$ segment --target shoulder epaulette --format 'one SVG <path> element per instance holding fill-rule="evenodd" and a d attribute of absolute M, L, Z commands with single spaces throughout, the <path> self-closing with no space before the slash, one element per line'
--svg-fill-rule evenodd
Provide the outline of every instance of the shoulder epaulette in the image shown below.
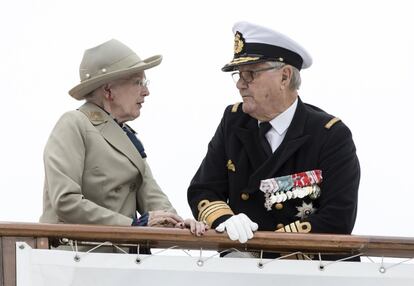
<path fill-rule="evenodd" d="M 105 121 L 105 117 L 103 113 L 99 111 L 90 111 L 83 108 L 79 108 L 78 110 L 85 114 L 88 119 L 94 124 L 99 124 Z"/>
<path fill-rule="evenodd" d="M 233 113 L 237 112 L 238 108 L 241 103 L 242 102 L 239 102 L 235 103 L 232 107 L 231 112 Z"/>
<path fill-rule="evenodd" d="M 91 111 L 86 113 L 89 115 L 87 115 L 90 120 L 97 121 L 103 120 L 103 116 L 102 112 L 96 111 Z"/>
<path fill-rule="evenodd" d="M 340 121 L 341 121 L 341 119 L 337 117 L 332 118 L 328 123 L 326 123 L 324 127 L 327 129 L 329 129 L 335 124 Z"/>

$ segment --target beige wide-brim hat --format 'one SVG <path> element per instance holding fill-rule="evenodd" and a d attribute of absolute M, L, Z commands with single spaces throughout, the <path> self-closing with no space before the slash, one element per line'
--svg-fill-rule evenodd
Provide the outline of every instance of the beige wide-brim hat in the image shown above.
<path fill-rule="evenodd" d="M 132 50 L 118 40 L 112 39 L 100 45 L 85 51 L 80 65 L 79 72 L 81 82 L 70 90 L 69 94 L 77 100 L 81 100 L 88 94 L 97 88 L 113 80 L 119 79 L 159 65 L 162 60 L 162 55 L 156 55 L 143 60 Z"/>

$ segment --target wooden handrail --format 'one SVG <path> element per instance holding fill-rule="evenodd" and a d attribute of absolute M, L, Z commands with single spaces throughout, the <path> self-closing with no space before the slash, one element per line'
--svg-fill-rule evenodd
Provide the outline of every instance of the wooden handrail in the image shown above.
<path fill-rule="evenodd" d="M 408 237 L 396 237 L 374 236 L 317 234 L 280 233 L 260 231 L 255 233 L 254 238 L 243 244 L 229 240 L 226 234 L 220 234 L 211 229 L 201 237 L 194 236 L 187 230 L 167 228 L 133 227 L 124 227 L 89 225 L 59 224 L 21 223 L 13 222 L 0 222 L 0 237 L 33 237 L 37 238 L 46 237 L 50 239 L 63 238 L 85 241 L 110 241 L 114 243 L 127 243 L 142 244 L 154 248 L 164 248 L 175 246 L 185 249 L 221 250 L 231 248 L 250 251 L 257 250 L 280 252 L 290 252 L 301 251 L 307 253 L 344 253 L 355 254 L 360 253 L 371 256 L 398 257 L 414 258 L 414 238 Z"/>

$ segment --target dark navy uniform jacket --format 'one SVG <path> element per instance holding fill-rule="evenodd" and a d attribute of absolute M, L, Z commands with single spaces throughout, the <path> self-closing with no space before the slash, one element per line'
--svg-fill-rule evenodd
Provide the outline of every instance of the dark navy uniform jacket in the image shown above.
<path fill-rule="evenodd" d="M 357 196 L 360 178 L 360 168 L 351 132 L 345 124 L 317 107 L 302 102 L 299 97 L 297 107 L 293 119 L 281 144 L 269 158 L 259 141 L 258 121 L 242 111 L 242 107 L 228 106 L 214 136 L 208 146 L 208 151 L 188 189 L 188 202 L 196 219 L 199 214 L 199 203 L 204 200 L 211 202 L 220 201 L 226 202 L 235 214 L 244 213 L 253 221 L 259 224 L 259 230 L 268 231 L 282 230 L 288 225 L 295 222 L 309 222 L 311 227 L 302 232 L 350 234 L 355 222 L 357 210 Z M 312 201 L 309 197 L 288 200 L 276 205 L 269 211 L 264 207 L 264 193 L 259 190 L 261 180 L 317 169 L 322 170 L 323 181 L 320 186 L 321 190 L 320 197 Z M 314 211 L 305 218 L 298 217 L 298 209 L 304 203 L 312 203 Z M 227 214 L 216 218 L 212 224 L 213 228 L 231 216 Z"/>

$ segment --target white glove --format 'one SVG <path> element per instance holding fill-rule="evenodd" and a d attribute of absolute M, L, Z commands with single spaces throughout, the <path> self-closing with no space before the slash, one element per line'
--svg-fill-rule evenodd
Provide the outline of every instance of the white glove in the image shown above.
<path fill-rule="evenodd" d="M 231 217 L 216 227 L 215 230 L 218 232 L 223 232 L 226 230 L 228 235 L 231 240 L 239 240 L 240 243 L 245 243 L 249 239 L 253 238 L 253 232 L 258 229 L 258 224 L 250 220 L 244 213 L 240 213 Z"/>

